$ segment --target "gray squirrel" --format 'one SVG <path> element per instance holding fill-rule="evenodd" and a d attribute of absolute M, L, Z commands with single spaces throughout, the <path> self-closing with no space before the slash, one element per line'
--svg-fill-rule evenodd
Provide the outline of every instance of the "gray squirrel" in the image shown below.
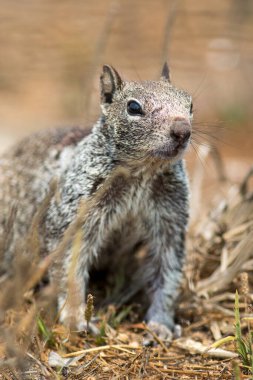
<path fill-rule="evenodd" d="M 12 240 L 5 252 L 6 260 L 11 260 L 16 242 L 26 234 L 33 217 L 49 191 L 49 185 L 53 178 L 58 178 L 57 192 L 53 195 L 47 210 L 41 234 L 45 252 L 49 253 L 56 249 L 69 226 L 74 223 L 82 203 L 89 202 L 89 207 L 81 222 L 82 238 L 74 276 L 79 304 L 76 310 L 68 303 L 68 277 L 72 260 L 72 251 L 69 246 L 51 269 L 50 281 L 59 281 L 58 292 L 58 304 L 61 322 L 68 324 L 73 316 L 79 329 L 84 328 L 84 312 L 86 292 L 90 268 L 109 254 L 116 259 L 120 267 L 121 255 L 132 255 L 135 247 L 143 243 L 148 250 L 139 273 L 149 305 L 146 315 L 147 324 L 161 339 L 170 340 L 175 327 L 174 316 L 175 304 L 181 279 L 185 253 L 185 235 L 187 227 L 189 210 L 188 198 L 189 194 L 188 181 L 182 157 L 190 142 L 192 116 L 192 99 L 185 91 L 178 89 L 171 84 L 168 65 L 164 64 L 160 81 L 124 81 L 113 67 L 104 64 L 100 79 L 102 115 L 89 133 L 78 127 L 44 131 L 25 138 L 0 158 L 0 236 L 3 232 L 11 207 L 15 202 L 16 212 L 12 230 Z"/>

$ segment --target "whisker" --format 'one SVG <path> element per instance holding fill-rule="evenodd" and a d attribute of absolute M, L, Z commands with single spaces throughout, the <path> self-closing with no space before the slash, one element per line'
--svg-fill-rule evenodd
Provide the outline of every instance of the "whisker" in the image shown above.
<path fill-rule="evenodd" d="M 196 155 L 204 169 L 208 169 L 207 168 L 206 162 L 204 162 L 198 151 L 198 150 L 193 141 L 191 141 L 190 144 L 192 147 Z"/>
<path fill-rule="evenodd" d="M 226 122 L 215 121 L 209 122 L 198 120 L 194 120 L 194 123 L 192 124 L 199 126 L 199 125 L 208 128 L 213 129 L 224 130 L 222 129 L 228 130 L 229 128 L 229 127 Z"/>
<path fill-rule="evenodd" d="M 193 125 L 193 129 L 196 130 L 211 134 L 215 133 L 216 134 L 222 134 L 225 132 L 223 131 L 228 131 L 227 129 L 220 127 L 211 127 L 207 125 L 199 124 L 194 123 Z"/>
<path fill-rule="evenodd" d="M 222 143 L 222 139 L 220 137 L 207 133 L 200 131 L 195 131 L 197 130 L 193 131 L 192 130 L 192 135 L 193 135 L 205 140 L 206 141 L 211 143 L 212 142 L 208 140 L 210 139 L 215 140 L 215 142 L 219 142 L 221 141 Z"/>
<path fill-rule="evenodd" d="M 192 138 L 192 141 L 196 144 L 198 145 L 196 146 L 201 146 L 210 148 L 214 148 L 215 146 L 215 145 L 209 142 L 200 141 L 195 138 Z"/>
<path fill-rule="evenodd" d="M 200 84 L 197 89 L 197 90 L 194 91 L 192 97 L 195 103 L 196 98 L 197 100 L 198 98 L 203 92 L 208 90 L 211 86 L 210 82 L 209 84 L 205 84 L 205 86 L 203 86 L 205 81 L 206 81 L 207 76 L 207 72 L 201 81 Z"/>
<path fill-rule="evenodd" d="M 195 89 L 192 94 L 192 98 L 197 99 L 199 95 L 198 93 L 201 88 L 203 85 L 206 79 L 207 75 L 207 73 L 205 73 L 205 76 L 204 74 L 201 80 Z"/>
<path fill-rule="evenodd" d="M 220 136 L 216 136 L 208 132 L 203 131 L 196 129 L 192 131 L 192 135 L 194 135 L 210 143 L 210 144 L 215 143 L 221 143 L 229 147 L 234 147 L 234 145 L 230 143 L 226 140 Z"/>

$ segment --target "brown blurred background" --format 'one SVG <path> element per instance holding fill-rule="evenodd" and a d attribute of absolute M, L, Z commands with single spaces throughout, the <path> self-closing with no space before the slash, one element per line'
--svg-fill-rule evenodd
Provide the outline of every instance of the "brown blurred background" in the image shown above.
<path fill-rule="evenodd" d="M 210 1 L 190 0 L 109 0 L 93 1 L 77 0 L 73 1 L 61 0 L 0 0 L 0 151 L 6 149 L 10 143 L 24 134 L 43 128 L 71 124 L 91 125 L 99 113 L 98 78 L 102 63 L 113 64 L 126 79 L 158 79 L 163 60 L 168 59 L 171 69 L 173 82 L 179 87 L 185 88 L 193 95 L 195 116 L 198 122 L 203 122 L 203 128 L 208 126 L 212 142 L 218 137 L 221 152 L 229 159 L 228 169 L 235 178 L 251 164 L 253 137 L 252 129 L 253 57 L 253 0 L 214 0 Z"/>

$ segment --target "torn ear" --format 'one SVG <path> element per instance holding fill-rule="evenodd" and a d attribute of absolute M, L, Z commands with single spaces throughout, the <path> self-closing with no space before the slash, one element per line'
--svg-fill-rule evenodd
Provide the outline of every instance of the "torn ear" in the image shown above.
<path fill-rule="evenodd" d="M 101 102 L 109 104 L 112 103 L 113 96 L 115 92 L 116 91 L 121 88 L 122 84 L 122 80 L 120 76 L 116 70 L 111 66 L 107 65 L 103 65 L 103 71 L 100 78 L 101 92 Z"/>
<path fill-rule="evenodd" d="M 171 83 L 170 74 L 170 70 L 168 65 L 166 61 L 163 66 L 162 72 L 161 75 L 161 80 L 165 81 L 169 81 L 167 82 Z"/>

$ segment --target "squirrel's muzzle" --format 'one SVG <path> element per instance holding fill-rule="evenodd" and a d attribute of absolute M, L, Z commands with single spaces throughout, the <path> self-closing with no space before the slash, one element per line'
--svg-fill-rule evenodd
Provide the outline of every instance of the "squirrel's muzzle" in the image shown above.
<path fill-rule="evenodd" d="M 171 159 L 175 160 L 180 158 L 188 146 L 190 140 L 191 132 L 191 125 L 187 118 L 180 117 L 176 117 L 171 121 L 168 132 L 163 134 L 159 134 L 156 142 L 154 142 L 154 147 L 150 152 L 153 156 L 164 159 Z"/>
<path fill-rule="evenodd" d="M 191 126 L 189 122 L 184 118 L 180 117 L 178 117 L 174 119 L 172 124 L 170 128 L 170 136 L 175 143 L 178 143 L 178 145 L 182 145 L 186 143 L 187 143 L 190 138 L 191 134 Z"/>

